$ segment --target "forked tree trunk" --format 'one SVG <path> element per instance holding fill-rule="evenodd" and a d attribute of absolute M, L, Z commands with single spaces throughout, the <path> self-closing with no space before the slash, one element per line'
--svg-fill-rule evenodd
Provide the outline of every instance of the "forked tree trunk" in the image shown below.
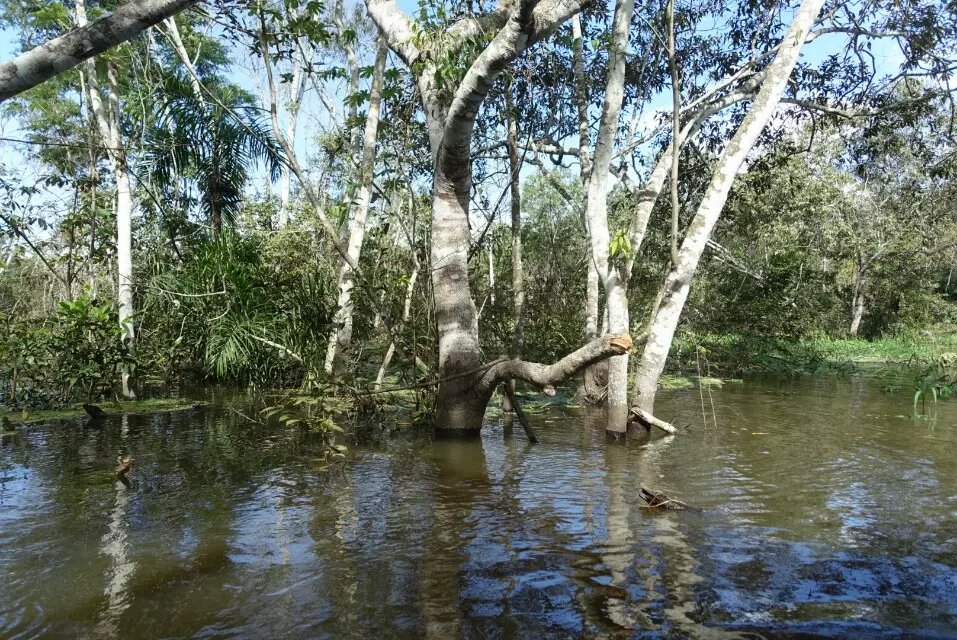
<path fill-rule="evenodd" d="M 352 291 L 354 287 L 355 274 L 351 264 L 358 263 L 363 244 L 374 175 L 375 151 L 378 129 L 383 78 L 388 50 L 384 39 L 379 37 L 364 133 L 359 187 L 354 204 L 348 230 L 347 252 L 350 259 L 341 261 L 338 283 L 339 292 L 338 307 L 329 339 L 324 367 L 327 373 L 332 373 L 339 369 L 343 355 L 351 345 L 353 325 L 353 308 Z"/>
<path fill-rule="evenodd" d="M 588 182 L 586 212 L 593 263 L 604 285 L 608 317 L 607 332 L 614 334 L 627 333 L 629 328 L 628 308 L 625 286 L 619 265 L 627 258 L 623 255 L 615 257 L 613 264 L 609 251 L 611 240 L 609 229 L 607 199 L 610 167 L 623 97 L 626 52 L 631 19 L 634 11 L 634 0 L 620 0 L 616 5 L 613 24 L 612 42 L 609 51 L 609 64 L 601 120 Z M 628 363 L 627 354 L 608 361 L 607 403 L 608 411 L 607 431 L 614 433 L 624 433 L 627 429 L 629 410 L 627 376 Z"/>
<path fill-rule="evenodd" d="M 486 406 L 495 388 L 505 380 L 520 379 L 554 393 L 554 385 L 593 363 L 629 351 L 633 343 L 627 334 L 599 338 L 550 366 L 503 358 L 485 364 L 478 335 L 478 316 L 468 281 L 468 258 L 470 239 L 468 216 L 471 186 L 471 141 L 477 113 L 497 75 L 533 42 L 548 35 L 580 9 L 580 4 L 559 0 L 520 0 L 489 13 L 483 23 L 468 17 L 444 30 L 450 46 L 461 45 L 472 37 L 496 28 L 498 32 L 474 60 L 449 101 L 447 89 L 437 86 L 434 63 L 425 60 L 417 75 L 419 92 L 424 106 L 434 162 L 433 208 L 430 264 L 439 347 L 439 381 L 435 411 L 436 428 L 447 432 L 477 434 L 482 426 Z M 393 0 L 365 0 L 368 11 L 392 48 L 413 69 L 421 54 L 414 41 L 412 24 Z"/>
<path fill-rule="evenodd" d="M 724 206 L 736 175 L 773 113 L 780 100 L 810 29 L 824 4 L 824 0 L 804 0 L 784 38 L 773 61 L 767 66 L 765 79 L 749 111 L 722 155 L 679 251 L 677 263 L 673 265 L 664 283 L 660 302 L 649 327 L 649 337 L 638 368 L 635 384 L 636 403 L 642 410 L 652 413 L 659 379 L 664 367 L 680 317 L 690 289 L 691 282 L 708 240 Z"/>

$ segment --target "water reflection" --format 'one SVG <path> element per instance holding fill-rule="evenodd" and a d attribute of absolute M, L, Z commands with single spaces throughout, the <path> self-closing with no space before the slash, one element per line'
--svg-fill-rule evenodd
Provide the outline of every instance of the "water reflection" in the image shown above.
<path fill-rule="evenodd" d="M 77 423 L 35 428 L 0 445 L 0 637 L 435 637 L 763 637 L 856 636 L 949 637 L 957 634 L 957 458 L 957 406 L 942 403 L 934 429 L 903 416 L 907 398 L 879 393 L 880 383 L 866 379 L 752 382 L 713 391 L 716 424 L 695 422 L 678 437 L 635 437 L 608 443 L 600 412 L 556 409 L 533 417 L 542 444 L 530 447 L 521 430 L 492 423 L 481 442 L 433 441 L 425 434 L 410 434 L 380 445 L 357 448 L 350 463 L 325 474 L 318 469 L 310 437 L 253 425 L 225 407 L 173 415 L 116 419 L 91 430 Z M 699 507 L 689 512 L 650 513 L 636 494 L 640 485 L 661 489 Z M 701 411 L 696 389 L 663 398 L 658 409 L 667 418 Z M 137 484 L 129 489 L 114 480 L 116 461 L 131 455 Z"/>

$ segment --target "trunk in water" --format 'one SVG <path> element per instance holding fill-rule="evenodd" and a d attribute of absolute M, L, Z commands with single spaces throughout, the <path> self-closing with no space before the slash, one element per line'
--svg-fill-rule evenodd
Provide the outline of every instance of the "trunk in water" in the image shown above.
<path fill-rule="evenodd" d="M 343 355 L 351 345 L 353 320 L 353 309 L 352 292 L 354 285 L 355 274 L 351 265 L 358 263 L 363 243 L 374 175 L 375 151 L 381 102 L 381 90 L 388 49 L 384 40 L 379 37 L 364 134 L 359 188 L 354 204 L 348 230 L 347 250 L 350 260 L 341 261 L 338 283 L 339 292 L 338 309 L 329 339 L 324 367 L 326 372 L 331 374 L 339 369 Z"/>
<path fill-rule="evenodd" d="M 115 210 L 117 218 L 117 300 L 122 342 L 129 348 L 134 338 L 132 282 L 132 214 L 134 206 L 125 150 L 122 143 L 119 120 L 120 108 L 116 70 L 111 66 L 107 67 L 107 99 L 104 103 L 94 61 L 88 59 L 80 69 L 85 81 L 86 97 L 102 143 L 107 149 L 114 172 L 116 187 Z M 87 26 L 87 17 L 83 0 L 77 0 L 75 4 L 77 31 L 83 31 Z M 135 397 L 131 384 L 129 371 L 123 370 L 121 376 L 122 395 L 127 398 Z"/>
<path fill-rule="evenodd" d="M 481 24 L 469 17 L 446 28 L 447 40 L 439 47 L 459 47 L 480 34 L 495 32 L 493 39 L 475 58 L 449 99 L 449 87 L 438 87 L 435 63 L 417 47 L 411 23 L 393 0 L 366 0 L 367 10 L 392 49 L 416 72 L 419 94 L 424 106 L 434 164 L 433 200 L 430 265 L 439 347 L 439 379 L 435 410 L 436 428 L 452 434 L 479 434 L 487 404 L 498 384 L 515 379 L 523 380 L 554 394 L 554 385 L 598 361 L 628 352 L 633 344 L 627 334 L 599 338 L 550 366 L 505 358 L 485 363 L 479 340 L 477 311 L 471 294 L 468 277 L 468 257 L 471 239 L 468 218 L 472 176 L 470 149 L 476 116 L 495 78 L 530 44 L 547 36 L 582 7 L 576 2 L 522 0 L 504 9 L 489 13 Z M 426 52 L 438 56 L 445 51 Z"/>
<path fill-rule="evenodd" d="M 603 281 L 605 292 L 607 319 L 606 331 L 613 334 L 628 333 L 629 325 L 627 298 L 619 264 L 626 256 L 610 256 L 611 237 L 609 229 L 607 205 L 609 173 L 623 97 L 625 70 L 625 53 L 627 48 L 629 28 L 634 9 L 634 0 L 619 0 L 615 10 L 612 41 L 609 51 L 609 67 L 599 132 L 592 159 L 587 191 L 586 214 L 593 262 L 599 278 Z M 617 434 L 627 431 L 628 413 L 627 380 L 628 360 L 626 355 L 612 360 L 608 363 L 608 414 L 607 431 Z"/>
<path fill-rule="evenodd" d="M 689 290 L 702 253 L 725 204 L 736 174 L 759 137 L 779 102 L 809 31 L 824 4 L 824 0 L 805 0 L 797 12 L 774 58 L 765 71 L 766 77 L 748 113 L 720 158 L 718 165 L 679 250 L 678 260 L 669 273 L 662 288 L 661 300 L 649 326 L 649 335 L 636 376 L 635 391 L 637 405 L 646 412 L 653 413 L 656 391 Z"/>

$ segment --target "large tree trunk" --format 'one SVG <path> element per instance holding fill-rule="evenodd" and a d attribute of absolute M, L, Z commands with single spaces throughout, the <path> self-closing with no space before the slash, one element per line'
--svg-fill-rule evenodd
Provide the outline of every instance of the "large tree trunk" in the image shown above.
<path fill-rule="evenodd" d="M 365 0 L 368 11 L 393 50 L 413 69 L 421 61 L 416 77 L 425 112 L 434 162 L 433 209 L 430 261 L 439 348 L 439 382 L 435 411 L 435 427 L 446 432 L 477 434 L 481 428 L 487 403 L 498 384 L 514 379 L 524 380 L 554 393 L 553 385 L 595 362 L 629 351 L 633 343 L 627 334 L 598 339 L 550 366 L 502 358 L 484 365 L 478 333 L 478 314 L 469 288 L 468 261 L 470 238 L 468 215 L 471 186 L 471 164 L 470 149 L 476 116 L 494 80 L 529 44 L 548 35 L 580 9 L 580 2 L 520 0 L 516 3 L 503 4 L 480 21 L 469 16 L 445 29 L 445 46 L 460 46 L 471 38 L 496 30 L 497 34 L 476 57 L 449 99 L 447 91 L 437 87 L 435 63 L 421 59 L 412 24 L 393 0 Z"/>
<path fill-rule="evenodd" d="M 588 182 L 586 212 L 593 263 L 604 284 L 608 317 L 607 332 L 614 334 L 627 333 L 629 320 L 626 294 L 618 265 L 610 263 L 610 238 L 607 208 L 609 173 L 623 97 L 625 62 L 629 28 L 634 9 L 634 0 L 619 0 L 616 6 L 613 26 L 612 43 L 609 50 L 609 66 L 602 115 Z M 608 432 L 623 433 L 627 430 L 628 414 L 627 381 L 628 360 L 626 355 L 608 362 Z M 615 262 L 622 262 L 626 257 L 618 255 Z"/>
<path fill-rule="evenodd" d="M 374 174 L 376 144 L 381 102 L 381 93 L 388 48 L 384 39 L 379 37 L 363 141 L 362 160 L 359 189 L 354 204 L 348 230 L 347 252 L 350 260 L 343 260 L 340 267 L 338 283 L 339 292 L 338 309 L 329 339 L 325 363 L 325 371 L 333 374 L 340 366 L 343 355 L 351 345 L 353 325 L 353 308 L 352 291 L 354 286 L 355 274 L 351 264 L 358 263 L 363 245 Z"/>
<path fill-rule="evenodd" d="M 668 274 L 662 289 L 661 301 L 649 327 L 649 337 L 636 375 L 635 388 L 637 406 L 652 414 L 658 381 L 663 370 L 680 317 L 690 289 L 691 282 L 708 240 L 725 204 L 736 174 L 772 115 L 783 93 L 809 31 L 821 9 L 825 0 L 804 0 L 774 58 L 765 71 L 766 77 L 748 113 L 722 155 L 714 174 L 682 243 L 677 262 Z"/>
<path fill-rule="evenodd" d="M 0 103 L 47 80 L 137 35 L 152 26 L 194 4 L 198 0 L 135 0 L 120 6 L 111 14 L 89 24 L 82 24 L 76 29 L 26 52 L 9 62 L 0 65 Z"/>

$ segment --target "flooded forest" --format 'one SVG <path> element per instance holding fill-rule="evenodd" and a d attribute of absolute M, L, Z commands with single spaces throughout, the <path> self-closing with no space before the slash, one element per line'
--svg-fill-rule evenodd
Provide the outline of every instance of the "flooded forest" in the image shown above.
<path fill-rule="evenodd" d="M 952 0 L 653 0 L 0 0 L 0 638 L 957 638 L 957 7 Z"/>

